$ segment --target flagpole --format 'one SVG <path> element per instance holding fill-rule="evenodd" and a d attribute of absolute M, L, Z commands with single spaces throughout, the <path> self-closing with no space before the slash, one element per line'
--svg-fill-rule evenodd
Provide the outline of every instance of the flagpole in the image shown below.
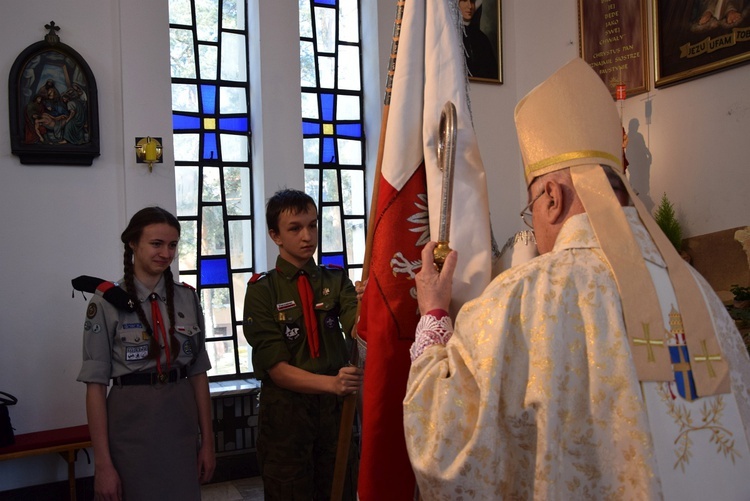
<path fill-rule="evenodd" d="M 391 99 L 392 87 L 399 41 L 404 5 L 406 0 L 398 0 L 396 18 L 394 25 L 392 42 L 384 96 L 384 103 L 381 120 L 381 126 L 374 179 L 374 183 L 367 229 L 365 254 L 363 262 L 362 281 L 366 280 L 369 276 L 369 271 L 372 249 L 374 229 L 375 225 L 381 173 L 382 167 L 386 133 Z"/>
<path fill-rule="evenodd" d="M 378 200 L 386 133 L 391 97 L 392 87 L 405 0 L 398 0 L 393 32 L 385 90 L 378 149 L 371 201 L 361 279 L 363 283 L 368 279 L 373 242 L 373 238 Z M 359 393 L 348 394 L 343 401 L 337 450 L 331 494 L 331 501 L 341 501 L 343 493 L 355 410 Z M 355 324 L 351 332 L 355 344 L 359 343 L 356 331 L 356 323 L 359 319 L 361 302 L 358 302 Z M 353 359 L 356 358 L 356 345 Z"/>

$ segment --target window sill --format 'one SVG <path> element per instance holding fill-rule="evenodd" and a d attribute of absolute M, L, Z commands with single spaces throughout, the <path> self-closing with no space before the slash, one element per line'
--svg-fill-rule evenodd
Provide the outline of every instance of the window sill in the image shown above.
<path fill-rule="evenodd" d="M 209 388 L 211 397 L 214 398 L 237 395 L 248 394 L 260 389 L 261 384 L 259 380 L 255 379 L 239 379 L 237 380 L 233 380 L 214 382 L 209 382 Z"/>

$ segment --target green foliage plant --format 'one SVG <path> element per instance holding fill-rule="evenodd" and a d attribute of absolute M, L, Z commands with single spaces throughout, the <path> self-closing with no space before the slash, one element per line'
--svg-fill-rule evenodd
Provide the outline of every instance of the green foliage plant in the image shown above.
<path fill-rule="evenodd" d="M 654 216 L 656 222 L 676 249 L 679 251 L 682 249 L 682 228 L 677 218 L 672 204 L 667 197 L 665 192 L 663 194 L 660 203 L 656 209 Z"/>
<path fill-rule="evenodd" d="M 734 296 L 734 301 L 746 301 L 750 300 L 750 287 L 740 286 L 735 284 L 730 287 L 730 291 Z"/>

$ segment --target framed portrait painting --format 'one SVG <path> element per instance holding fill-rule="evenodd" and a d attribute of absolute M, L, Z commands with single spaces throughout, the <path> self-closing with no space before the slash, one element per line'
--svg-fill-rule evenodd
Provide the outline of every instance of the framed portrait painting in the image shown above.
<path fill-rule="evenodd" d="M 654 36 L 655 87 L 660 87 L 678 83 L 683 81 L 750 61 L 750 0 L 653 0 Z"/>
<path fill-rule="evenodd" d="M 53 21 L 44 26 L 49 32 L 42 41 L 28 46 L 16 59 L 9 74 L 9 110 L 11 145 L 12 153 L 20 158 L 22 164 L 43 165 L 91 165 L 94 158 L 99 156 L 99 133 L 97 88 L 94 76 L 85 60 L 73 49 L 60 41 L 56 33 L 59 29 Z"/>
<path fill-rule="evenodd" d="M 475 81 L 493 83 L 502 83 L 502 47 L 501 0 L 458 0 L 459 13 L 462 19 L 464 27 L 463 41 L 468 71 L 470 80 Z"/>

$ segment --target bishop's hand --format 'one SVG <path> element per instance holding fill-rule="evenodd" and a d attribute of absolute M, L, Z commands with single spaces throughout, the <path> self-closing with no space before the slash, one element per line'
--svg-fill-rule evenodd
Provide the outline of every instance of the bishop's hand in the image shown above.
<path fill-rule="evenodd" d="M 449 310 L 452 292 L 452 281 L 457 261 L 457 251 L 451 251 L 446 257 L 440 272 L 434 262 L 433 252 L 438 243 L 429 241 L 422 250 L 422 267 L 415 277 L 420 314 L 424 315 L 428 312 L 435 309 Z"/>

